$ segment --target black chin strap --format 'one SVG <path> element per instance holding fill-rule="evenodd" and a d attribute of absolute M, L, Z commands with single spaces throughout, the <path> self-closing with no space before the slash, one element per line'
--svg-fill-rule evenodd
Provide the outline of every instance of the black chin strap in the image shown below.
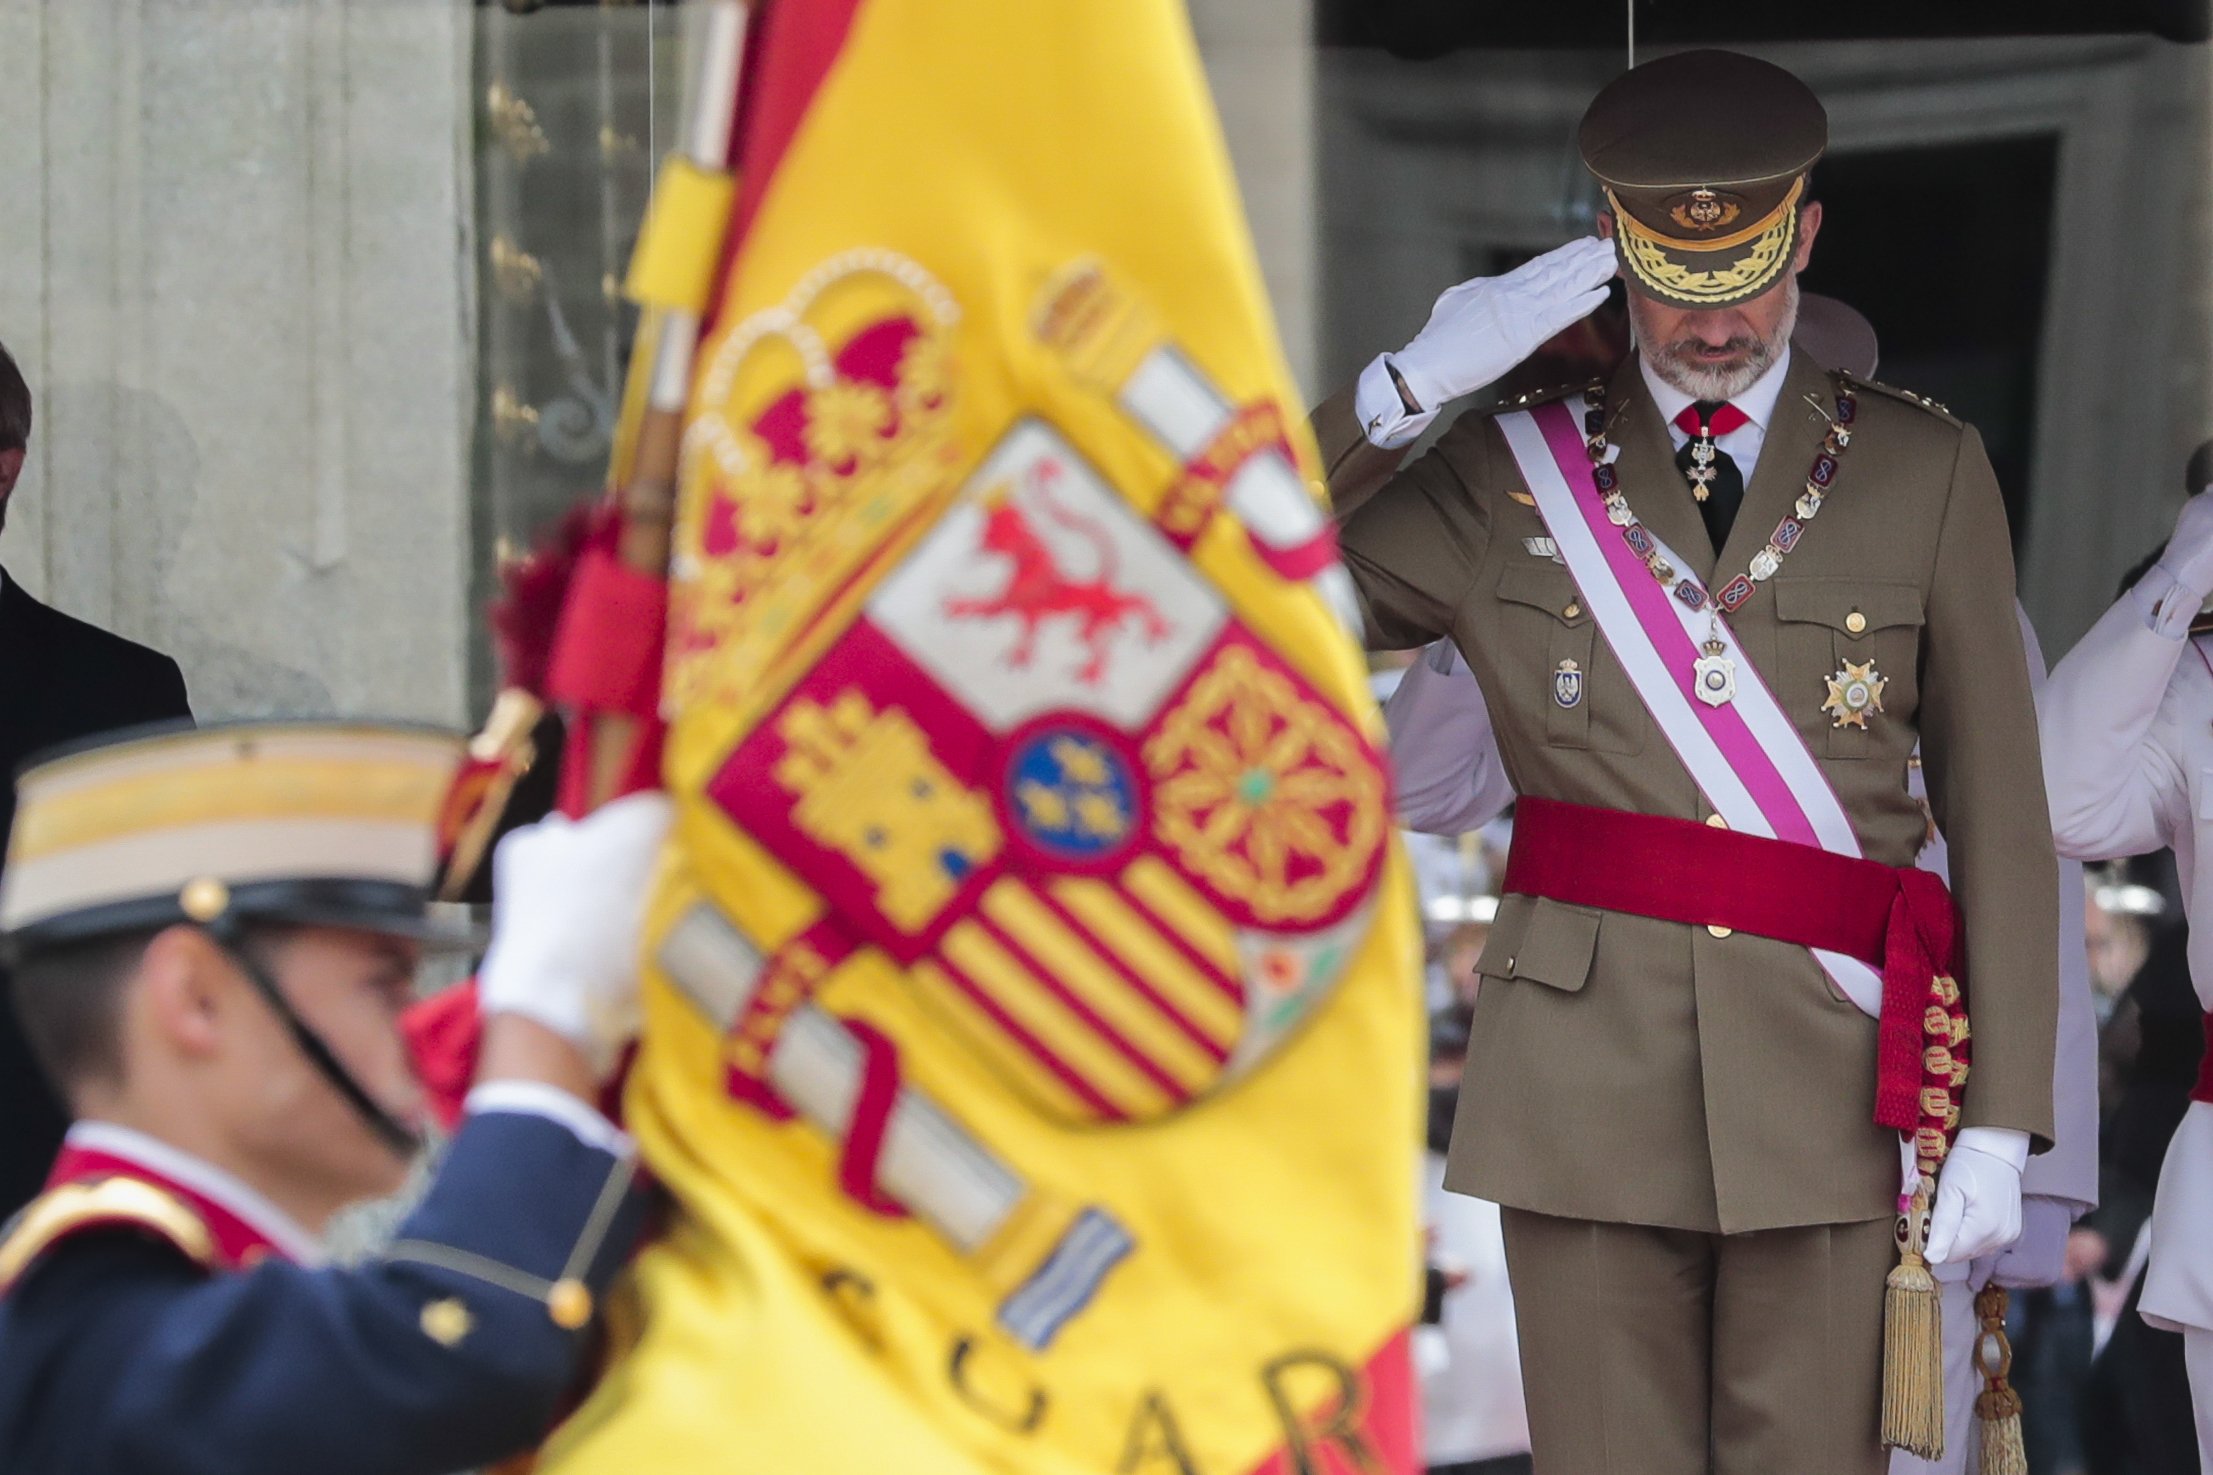
<path fill-rule="evenodd" d="M 339 1061 L 324 1040 L 298 1016 L 270 973 L 242 948 L 239 925 L 219 920 L 205 928 L 244 973 L 303 1054 L 351 1106 L 366 1125 L 394 1154 L 412 1159 L 423 1147 L 422 1137 L 384 1109 Z"/>

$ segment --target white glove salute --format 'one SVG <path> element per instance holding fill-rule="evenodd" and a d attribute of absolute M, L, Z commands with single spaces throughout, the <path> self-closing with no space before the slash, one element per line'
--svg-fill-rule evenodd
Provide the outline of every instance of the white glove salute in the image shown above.
<path fill-rule="evenodd" d="M 673 810 L 665 794 L 639 793 L 613 802 L 580 822 L 555 815 L 503 837 L 494 855 L 494 908 L 492 941 L 478 978 L 482 1014 L 514 1013 L 534 1020 L 576 1045 L 603 1078 L 636 1030 L 639 957 L 647 892 Z"/>
<path fill-rule="evenodd" d="M 1968 1261 L 2004 1248 L 2020 1235 L 2023 1221 L 2021 1174 L 2028 1155 L 2027 1134 L 2003 1128 L 1964 1128 L 1939 1172 L 1927 1243 L 1927 1257 L 1932 1264 Z"/>
<path fill-rule="evenodd" d="M 2186 501 L 2178 517 L 2173 535 L 2158 564 L 2178 586 L 2201 604 L 2213 593 L 2213 497 L 2201 492 Z"/>
<path fill-rule="evenodd" d="M 1422 332 L 1400 352 L 1385 356 L 1426 412 L 1502 378 L 1557 333 L 1590 314 L 1606 300 L 1606 286 L 1618 269 L 1614 244 L 1592 236 L 1569 243 L 1496 278 L 1477 278 L 1450 288 L 1439 297 Z"/>

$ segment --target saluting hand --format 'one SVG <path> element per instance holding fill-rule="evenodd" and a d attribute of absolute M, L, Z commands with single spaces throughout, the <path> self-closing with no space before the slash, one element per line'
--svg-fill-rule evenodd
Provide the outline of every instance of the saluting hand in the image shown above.
<path fill-rule="evenodd" d="M 1436 301 L 1425 328 L 1406 348 L 1385 358 L 1423 411 L 1434 410 L 1450 400 L 1473 392 L 1503 377 L 1555 335 L 1592 312 L 1607 299 L 1606 285 L 1616 273 L 1615 247 L 1609 242 L 1593 236 L 1561 246 L 1497 278 L 1475 278 L 1448 289 Z"/>
<path fill-rule="evenodd" d="M 2213 594 L 2213 496 L 2202 490 L 2185 503 L 2178 517 L 2174 533 L 2158 564 L 2176 583 L 2201 603 Z"/>

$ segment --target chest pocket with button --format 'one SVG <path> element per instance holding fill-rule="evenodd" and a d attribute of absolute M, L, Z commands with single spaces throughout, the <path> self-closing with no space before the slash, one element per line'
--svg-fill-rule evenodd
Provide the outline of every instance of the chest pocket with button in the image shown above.
<path fill-rule="evenodd" d="M 1533 562 L 1508 564 L 1496 585 L 1503 639 L 1493 645 L 1502 667 L 1498 680 L 1507 690 L 1485 692 L 1495 712 L 1503 703 L 1527 712 L 1531 701 L 1542 702 L 1544 742 L 1553 747 L 1634 755 L 1643 748 L 1645 718 L 1634 692 L 1596 628 L 1586 603 L 1563 566 Z"/>
<path fill-rule="evenodd" d="M 1878 736 L 1889 724 L 1910 723 L 1918 709 L 1918 658 L 1925 613 L 1923 594 L 1917 586 L 1848 579 L 1799 579 L 1772 584 L 1778 625 L 1778 672 L 1784 685 L 1775 692 L 1815 754 L 1832 758 L 1865 758 L 1879 751 Z M 1822 710 L 1829 693 L 1829 679 L 1845 667 L 1871 664 L 1885 683 L 1881 695 L 1882 711 L 1870 714 L 1866 728 L 1837 725 L 1834 712 Z"/>

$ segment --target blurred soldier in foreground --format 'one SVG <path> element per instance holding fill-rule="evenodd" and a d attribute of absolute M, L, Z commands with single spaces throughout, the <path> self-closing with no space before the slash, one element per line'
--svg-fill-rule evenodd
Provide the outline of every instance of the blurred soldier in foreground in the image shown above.
<path fill-rule="evenodd" d="M 426 1199 L 377 1259 L 354 1269 L 324 1266 L 316 1238 L 340 1207 L 397 1191 L 419 1146 L 420 1095 L 396 1024 L 431 927 L 425 904 L 436 817 L 459 754 L 458 740 L 419 729 L 275 722 L 135 738 L 47 762 L 27 772 L 0 905 L 27 1035 L 77 1117 L 47 1187 L 0 1241 L 0 1461 L 12 1475 L 434 1475 L 515 1454 L 541 1437 L 577 1372 L 597 1297 L 635 1236 L 639 1206 L 629 1140 L 591 1105 L 627 1025 L 643 890 L 666 820 L 663 800 L 641 795 L 578 825 L 555 820 L 509 837 L 497 859 L 502 894 L 482 987 L 488 1034 L 469 1113 Z"/>

